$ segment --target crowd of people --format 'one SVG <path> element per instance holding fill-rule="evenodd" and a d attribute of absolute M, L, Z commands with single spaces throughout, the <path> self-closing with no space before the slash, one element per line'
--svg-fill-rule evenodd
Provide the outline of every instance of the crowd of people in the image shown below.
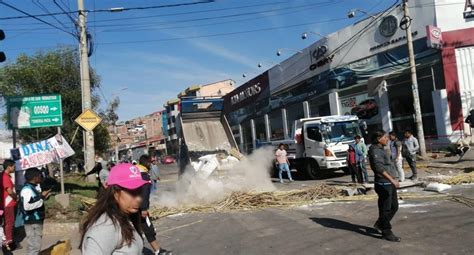
<path fill-rule="evenodd" d="M 2 241 L 2 250 L 5 255 L 20 247 L 14 235 L 15 229 L 20 228 L 24 228 L 26 235 L 26 254 L 30 255 L 37 254 L 41 251 L 41 244 L 43 228 L 43 224 L 45 217 L 45 210 L 44 201 L 50 197 L 51 190 L 42 191 L 41 184 L 43 181 L 43 172 L 37 168 L 28 168 L 24 173 L 25 183 L 17 193 L 14 183 L 13 178 L 15 172 L 16 166 L 14 161 L 8 159 L 3 162 L 3 167 L 2 180 L 0 184 L 3 192 L 1 199 L 1 204 L 0 213 L 2 217 L 2 225 L 0 233 Z"/>
<path fill-rule="evenodd" d="M 378 196 L 378 204 L 379 216 L 373 228 L 381 232 L 383 239 L 395 242 L 400 242 L 401 238 L 395 235 L 392 231 L 391 221 L 398 209 L 398 201 L 397 190 L 400 186 L 400 182 L 405 181 L 405 175 L 403 167 L 403 159 L 405 159 L 411 170 L 412 174 L 408 179 L 417 180 L 417 172 L 416 163 L 417 153 L 420 148 L 417 138 L 415 138 L 410 130 L 405 130 L 403 141 L 399 140 L 395 132 L 387 133 L 381 130 L 372 133 L 372 144 L 368 150 L 360 134 L 354 137 L 354 143 L 350 144 L 347 153 L 347 166 L 351 175 L 352 182 L 364 184 L 369 183 L 369 177 L 366 166 L 368 159 L 370 167 L 374 174 L 373 182 L 375 191 Z M 289 163 L 284 144 L 280 144 L 275 153 L 275 161 L 279 170 L 279 181 L 284 184 L 282 173 L 286 172 L 290 181 L 293 181 L 289 167 Z"/>

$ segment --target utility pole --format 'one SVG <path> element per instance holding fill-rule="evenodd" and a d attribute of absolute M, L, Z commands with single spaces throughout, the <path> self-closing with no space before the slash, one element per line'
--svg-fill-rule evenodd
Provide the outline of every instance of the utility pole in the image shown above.
<path fill-rule="evenodd" d="M 79 43 L 80 59 L 81 84 L 82 96 L 82 110 L 84 111 L 87 109 L 92 109 L 91 98 L 90 76 L 89 71 L 88 48 L 86 26 L 86 13 L 84 10 L 84 4 L 83 0 L 78 0 L 78 4 L 79 22 L 78 22 L 80 33 Z M 84 143 L 85 147 L 84 150 L 85 170 L 86 172 L 91 171 L 95 164 L 95 159 L 94 136 L 93 131 L 84 131 Z M 95 181 L 95 176 L 89 175 L 87 180 L 91 182 Z"/>
<path fill-rule="evenodd" d="M 423 158 L 427 157 L 426 156 L 426 145 L 424 135 L 423 125 L 422 118 L 419 95 L 418 88 L 417 77 L 413 45 L 413 41 L 411 29 L 411 18 L 409 17 L 408 0 L 403 0 L 403 5 L 404 13 L 406 24 L 406 33 L 408 50 L 412 84 L 413 102 L 415 114 L 415 121 L 417 130 L 417 134 L 420 147 L 420 153 Z"/>

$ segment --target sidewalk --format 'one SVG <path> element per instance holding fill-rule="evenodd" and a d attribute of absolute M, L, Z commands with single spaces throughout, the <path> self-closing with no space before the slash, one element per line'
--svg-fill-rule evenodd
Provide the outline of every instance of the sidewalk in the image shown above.
<path fill-rule="evenodd" d="M 460 169 L 463 170 L 474 169 L 474 148 L 472 148 L 461 158 L 458 156 L 447 157 L 438 159 L 433 159 L 429 160 L 426 165 L 427 167 L 440 168 Z"/>

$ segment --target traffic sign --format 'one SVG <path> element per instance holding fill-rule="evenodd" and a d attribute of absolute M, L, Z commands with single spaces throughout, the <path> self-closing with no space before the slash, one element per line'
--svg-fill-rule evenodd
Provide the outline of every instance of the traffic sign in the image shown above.
<path fill-rule="evenodd" d="M 77 123 L 86 130 L 88 131 L 92 131 L 97 125 L 99 125 L 102 120 L 95 112 L 89 109 L 86 109 L 83 113 L 76 118 L 75 121 Z"/>
<path fill-rule="evenodd" d="M 61 95 L 55 94 L 43 95 L 29 96 L 25 97 L 21 96 L 7 97 L 8 127 L 21 129 L 34 128 L 58 126 L 62 126 L 63 122 L 62 113 Z"/>

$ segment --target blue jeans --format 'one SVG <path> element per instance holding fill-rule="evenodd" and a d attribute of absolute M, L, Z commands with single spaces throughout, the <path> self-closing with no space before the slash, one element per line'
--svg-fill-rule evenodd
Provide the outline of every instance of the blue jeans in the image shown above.
<path fill-rule="evenodd" d="M 282 172 L 285 171 L 286 171 L 289 179 L 292 180 L 293 180 L 291 174 L 291 170 L 290 172 L 289 165 L 286 163 L 280 163 L 282 164 L 278 164 L 279 170 L 279 178 L 281 182 L 282 180 Z"/>
<path fill-rule="evenodd" d="M 358 162 L 358 165 L 363 176 L 364 182 L 367 182 L 368 184 L 369 180 L 368 173 L 366 168 L 365 161 L 361 161 L 363 162 Z"/>

